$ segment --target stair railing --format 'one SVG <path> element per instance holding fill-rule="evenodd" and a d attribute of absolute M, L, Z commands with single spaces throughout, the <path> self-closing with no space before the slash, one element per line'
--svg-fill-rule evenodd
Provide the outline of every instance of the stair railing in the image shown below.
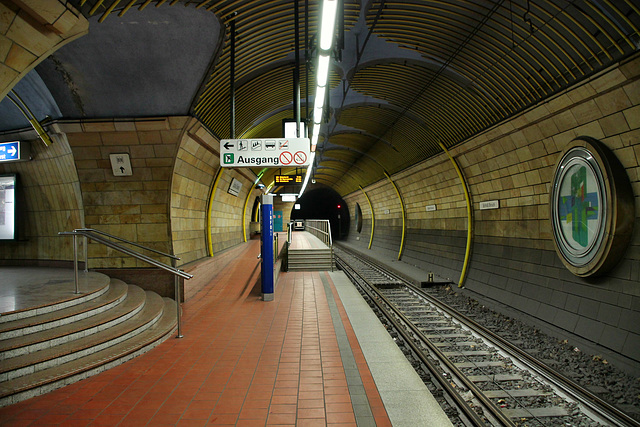
<path fill-rule="evenodd" d="M 332 248 L 332 242 L 331 229 L 329 220 L 305 220 L 305 226 L 306 230 L 317 237 L 330 248 Z"/>
<path fill-rule="evenodd" d="M 75 293 L 79 294 L 78 263 L 78 247 L 77 236 L 84 236 L 84 253 L 85 267 L 84 271 L 88 273 L 88 254 L 87 243 L 88 239 L 116 250 L 169 272 L 174 275 L 174 289 L 176 303 L 177 315 L 177 338 L 182 338 L 180 308 L 180 300 L 179 277 L 189 280 L 194 276 L 176 268 L 176 261 L 180 259 L 179 257 L 156 250 L 101 231 L 89 228 L 82 228 L 66 232 L 58 232 L 59 235 L 73 236 Z M 172 267 L 113 241 L 109 240 L 109 238 L 167 257 L 172 260 Z"/>

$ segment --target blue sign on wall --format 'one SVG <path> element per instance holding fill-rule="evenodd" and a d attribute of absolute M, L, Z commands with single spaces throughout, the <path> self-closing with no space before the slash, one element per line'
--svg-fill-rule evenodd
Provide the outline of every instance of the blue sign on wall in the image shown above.
<path fill-rule="evenodd" d="M 20 141 L 14 141 L 12 142 L 8 142 L 0 143 L 0 161 L 13 161 L 20 160 Z"/>

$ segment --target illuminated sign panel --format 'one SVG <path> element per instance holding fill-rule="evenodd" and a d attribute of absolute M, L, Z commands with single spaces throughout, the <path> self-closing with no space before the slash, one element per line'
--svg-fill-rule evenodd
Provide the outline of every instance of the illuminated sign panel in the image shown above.
<path fill-rule="evenodd" d="M 0 142 L 0 162 L 9 162 L 30 160 L 28 149 L 28 145 L 24 144 L 19 141 L 13 141 L 11 142 Z"/>
<path fill-rule="evenodd" d="M 0 175 L 0 240 L 12 240 L 16 238 L 16 224 L 18 217 L 16 209 L 16 198 L 17 175 Z"/>
<path fill-rule="evenodd" d="M 278 184 L 287 185 L 302 184 L 304 179 L 304 176 L 300 175 L 275 175 L 274 178 L 275 184 L 278 185 Z"/>

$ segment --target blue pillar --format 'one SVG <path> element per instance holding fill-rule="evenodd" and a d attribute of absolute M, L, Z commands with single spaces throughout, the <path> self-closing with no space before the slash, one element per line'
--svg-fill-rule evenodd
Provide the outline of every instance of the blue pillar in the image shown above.
<path fill-rule="evenodd" d="M 274 241 L 273 236 L 274 232 L 273 209 L 273 195 L 262 195 L 262 218 L 261 245 L 261 282 L 263 301 L 272 301 L 274 298 Z"/>

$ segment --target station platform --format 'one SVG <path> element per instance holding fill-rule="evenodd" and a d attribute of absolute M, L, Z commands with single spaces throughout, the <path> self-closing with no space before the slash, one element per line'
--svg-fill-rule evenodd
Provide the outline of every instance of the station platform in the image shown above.
<path fill-rule="evenodd" d="M 276 285 L 274 301 L 261 301 L 258 240 L 245 243 L 234 260 L 216 274 L 216 278 L 183 304 L 183 338 L 170 338 L 151 350 L 117 367 L 51 392 L 0 409 L 0 426 L 25 425 L 133 425 L 334 426 L 384 426 L 451 425 L 448 419 L 364 300 L 341 271 L 280 272 Z M 30 267 L 24 274 L 34 273 Z"/>
<path fill-rule="evenodd" d="M 292 234 L 290 249 L 295 250 L 320 249 L 327 249 L 327 245 L 324 244 L 319 238 L 307 231 L 293 231 Z"/>

